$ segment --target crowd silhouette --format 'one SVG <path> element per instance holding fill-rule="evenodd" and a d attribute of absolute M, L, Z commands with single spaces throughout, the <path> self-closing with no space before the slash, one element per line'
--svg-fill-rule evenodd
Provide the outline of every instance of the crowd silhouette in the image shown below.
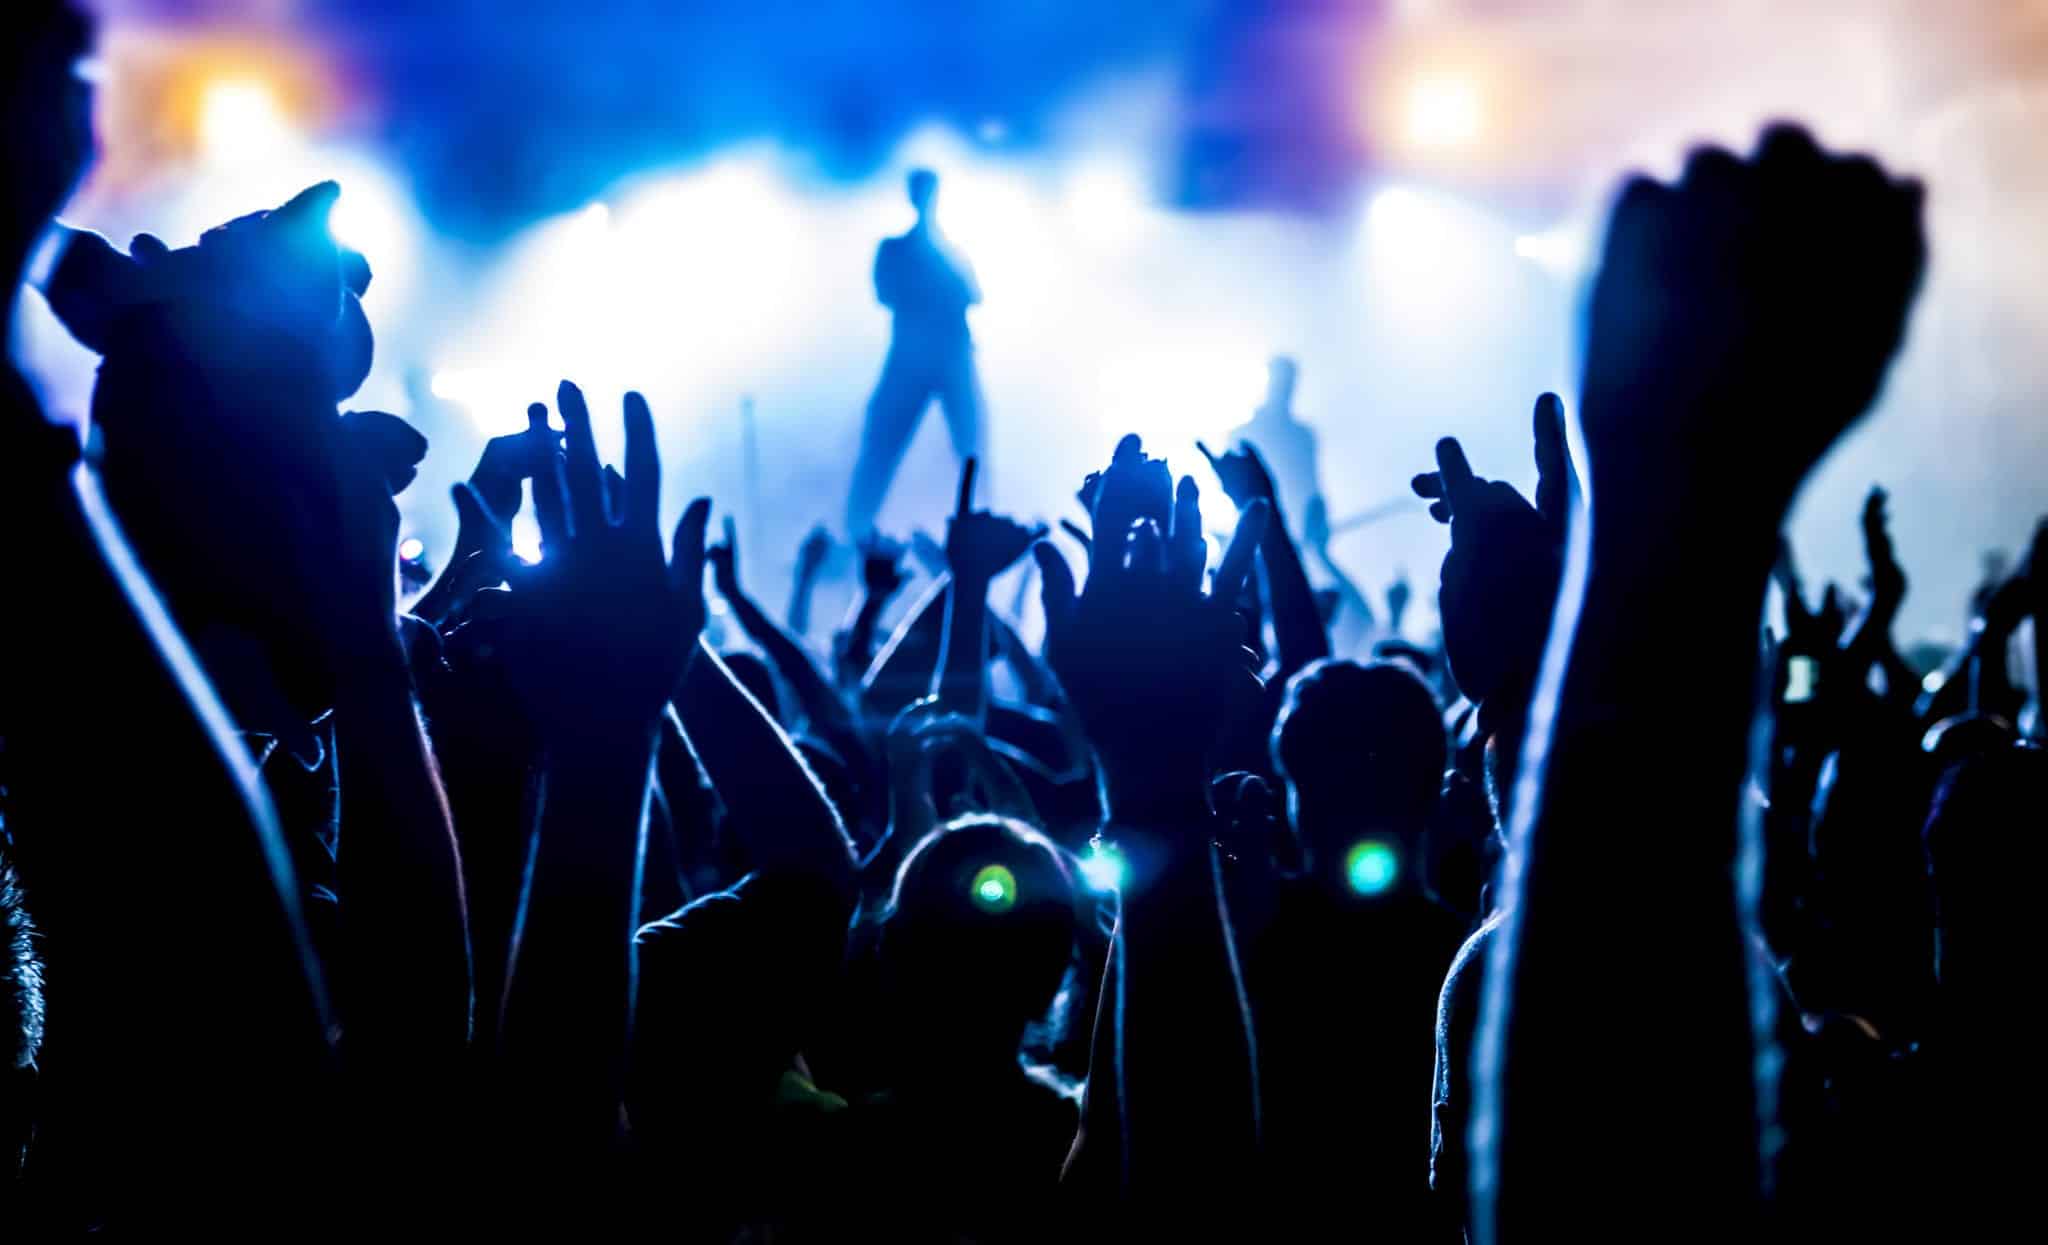
<path fill-rule="evenodd" d="M 700 498 L 667 527 L 653 411 L 626 395 L 622 462 L 601 462 L 583 393 L 567 380 L 453 490 L 461 535 L 431 587 L 400 593 L 397 503 L 430 446 L 396 415 L 340 409 L 370 369 L 372 262 L 332 241 L 330 182 L 173 249 L 145 234 L 123 249 L 52 221 L 88 161 L 87 25 L 64 6 L 31 2 L 5 19 L 6 264 L 14 283 L 53 228 L 63 248 L 41 296 L 101 362 L 84 440 L 7 369 L 2 534 L 13 578 L 0 719 L 0 1237 L 355 1239 L 397 1232 L 729 1240 L 1361 1239 L 1386 1241 L 1988 1239 L 2022 1232 L 2040 1060 L 2024 1017 L 2044 795 L 2043 697 L 2008 671 L 2028 619 L 2039 673 L 2048 527 L 1968 604 L 1969 638 L 1930 672 L 1892 643 L 1905 591 L 1880 490 L 1859 516 L 1870 564 L 1860 601 L 1806 589 L 1779 532 L 1804 479 L 1878 395 L 1925 267 L 1919 185 L 1780 124 L 1745 154 L 1696 150 L 1675 182 L 1632 179 L 1614 197 L 1590 294 L 1578 409 L 1534 399 L 1532 501 L 1445 439 L 1413 485 L 1450 537 L 1438 587 L 1441 644 L 1404 636 L 1405 583 L 1375 607 L 1334 565 L 1313 467 L 1267 471 L 1257 431 L 1292 424 L 1281 360 L 1270 406 L 1212 466 L 1239 518 L 1212 560 L 1197 482 L 1127 435 L 1084 482 L 1065 551 L 1040 527 L 977 507 L 973 456 L 923 571 L 887 537 L 857 530 L 857 604 L 836 630 L 811 620 L 812 586 L 846 563 L 825 531 L 805 541 L 786 618 L 750 596 L 733 524 Z M 529 487 L 544 546 L 538 562 L 515 557 L 508 531 Z M 1037 600 L 991 601 L 991 584 L 1030 558 Z M 707 573 L 737 631 L 707 644 Z M 1020 637 L 1019 610 L 1043 611 L 1042 647 Z M 1763 625 L 1774 578 L 1785 619 Z"/>

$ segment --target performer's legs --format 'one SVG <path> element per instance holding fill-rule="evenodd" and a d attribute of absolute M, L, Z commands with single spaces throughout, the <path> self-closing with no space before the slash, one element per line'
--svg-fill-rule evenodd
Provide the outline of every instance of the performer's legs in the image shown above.
<path fill-rule="evenodd" d="M 973 348 L 969 345 L 946 362 L 938 381 L 938 397 L 956 455 L 963 460 L 970 455 L 981 457 L 978 476 L 984 485 L 990 480 L 985 406 L 976 368 Z"/>
<path fill-rule="evenodd" d="M 854 469 L 846 514 L 848 536 L 856 542 L 868 535 L 931 395 L 928 369 L 917 367 L 892 348 L 867 408 L 860 452 Z"/>

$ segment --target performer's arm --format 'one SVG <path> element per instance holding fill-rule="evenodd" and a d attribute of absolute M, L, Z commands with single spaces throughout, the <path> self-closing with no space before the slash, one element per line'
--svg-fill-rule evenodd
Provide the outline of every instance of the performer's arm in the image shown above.
<path fill-rule="evenodd" d="M 963 257 L 958 258 L 957 270 L 962 286 L 966 304 L 970 306 L 978 304 L 982 301 L 982 292 L 971 264 Z"/>
<path fill-rule="evenodd" d="M 888 239 L 878 246 L 873 267 L 873 281 L 878 302 L 893 309 L 896 304 L 896 275 Z"/>

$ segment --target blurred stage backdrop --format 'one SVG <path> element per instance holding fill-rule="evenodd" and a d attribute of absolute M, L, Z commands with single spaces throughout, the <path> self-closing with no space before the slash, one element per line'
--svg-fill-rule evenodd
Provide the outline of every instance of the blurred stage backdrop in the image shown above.
<path fill-rule="evenodd" d="M 973 316 L 992 424 L 984 497 L 1026 518 L 1074 515 L 1073 487 L 1127 429 L 1186 471 L 1260 400 L 1265 358 L 1283 351 L 1301 360 L 1297 408 L 1321 433 L 1323 486 L 1338 519 L 1400 496 L 1441 433 L 1459 434 L 1479 471 L 1529 484 L 1528 406 L 1544 387 L 1572 397 L 1574 304 L 1609 187 L 1628 168 L 1674 173 L 1690 140 L 1746 144 L 1769 117 L 1803 118 L 1830 144 L 1864 146 L 1930 182 L 1931 280 L 1879 413 L 1833 459 L 1805 498 L 1793 532 L 1809 582 L 1862 576 L 1856 510 L 1871 481 L 1890 486 L 1900 554 L 1914 582 L 1899 638 L 1954 637 L 1984 550 L 2017 545 L 2048 501 L 2048 242 L 2035 227 L 2048 200 L 2048 5 L 2034 0 L 1131 0 L 749 0 L 745 3 L 456 0 L 87 0 L 101 19 L 97 167 L 64 216 L 117 239 L 146 228 L 174 244 L 328 176 L 344 186 L 336 230 L 372 259 L 377 369 L 352 404 L 406 414 L 435 446 L 403 505 L 430 562 L 454 535 L 446 486 L 465 475 L 485 437 L 523 426 L 523 406 L 569 375 L 608 413 L 628 386 L 646 391 L 660 420 L 670 511 L 704 490 L 740 517 L 745 574 L 769 600 L 781 593 L 803 529 L 839 517 L 862 413 L 889 331 L 868 283 L 874 242 L 909 224 L 901 175 L 917 163 L 942 172 L 941 222 L 978 268 L 987 301 Z M 1446 538 L 1417 505 L 1336 538 L 1336 555 L 1369 587 L 1403 569 L 1430 587 Z M 955 477 L 939 419 L 923 427 L 881 520 L 884 530 L 941 532 Z M 92 365 L 29 294 L 19 344 L 56 410 L 84 411 Z M 618 422 L 604 418 L 599 445 L 616 453 Z"/>

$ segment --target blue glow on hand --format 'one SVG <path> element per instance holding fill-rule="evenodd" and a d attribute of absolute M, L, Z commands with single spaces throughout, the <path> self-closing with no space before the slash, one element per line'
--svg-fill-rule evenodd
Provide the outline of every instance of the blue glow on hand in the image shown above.
<path fill-rule="evenodd" d="M 1393 846 L 1384 839 L 1368 838 L 1358 842 L 1347 852 L 1345 863 L 1345 877 L 1352 891 L 1360 896 L 1378 896 L 1392 888 L 1399 875 L 1400 867 L 1399 854 Z"/>
<path fill-rule="evenodd" d="M 1085 884 L 1093 891 L 1107 893 L 1119 891 L 1124 884 L 1126 872 L 1125 862 L 1120 852 L 1098 836 L 1091 840 L 1087 852 L 1081 859 L 1079 867 Z"/>

